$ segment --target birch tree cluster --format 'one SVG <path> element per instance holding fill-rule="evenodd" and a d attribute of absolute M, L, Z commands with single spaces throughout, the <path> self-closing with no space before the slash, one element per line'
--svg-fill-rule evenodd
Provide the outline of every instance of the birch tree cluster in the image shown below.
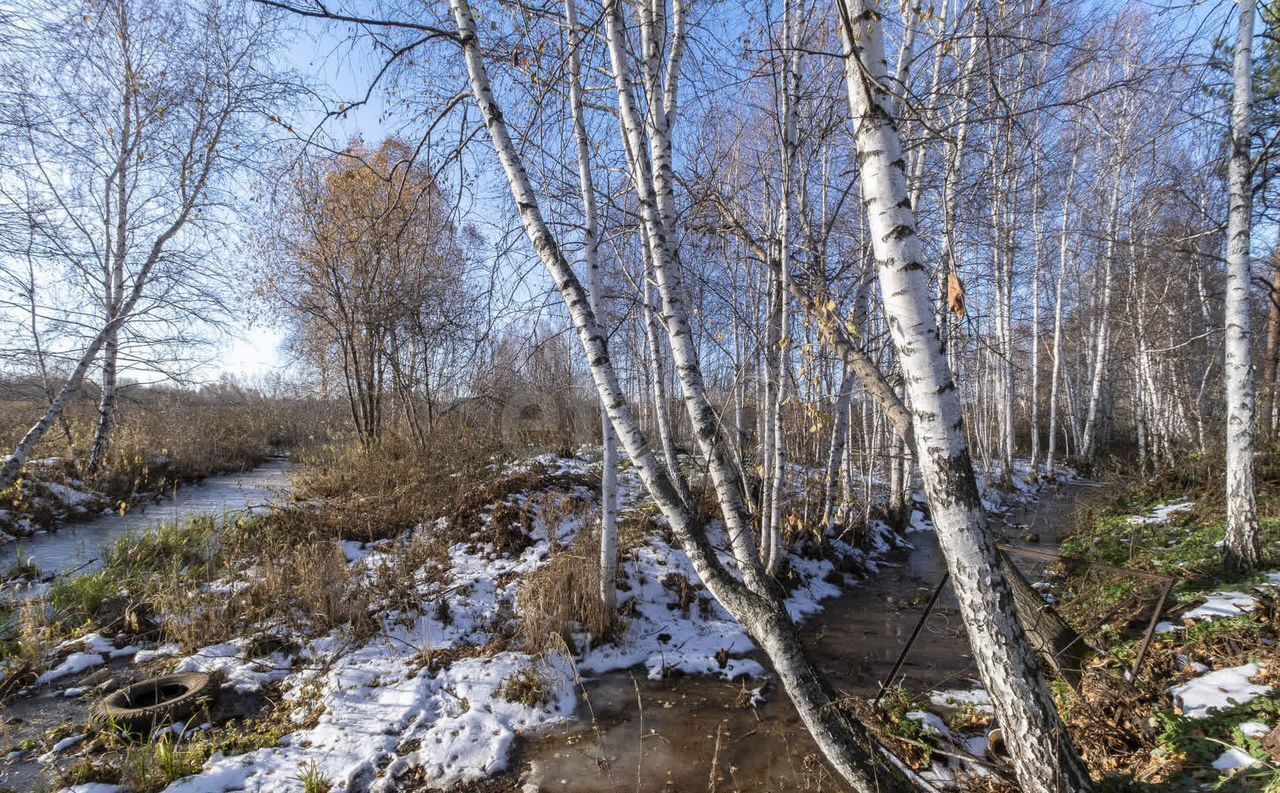
<path fill-rule="evenodd" d="M 292 317 L 296 347 L 347 402 L 358 436 L 372 444 L 392 415 L 425 436 L 443 399 L 482 389 L 518 404 L 520 379 L 499 376 L 523 358 L 546 380 L 573 380 L 586 396 L 602 451 L 600 597 L 610 612 L 616 599 L 616 469 L 627 460 L 710 593 L 756 640 L 833 770 L 859 792 L 917 789 L 810 661 L 784 602 L 789 547 L 856 541 L 873 519 L 903 526 L 924 491 L 971 645 L 1023 791 L 1088 791 L 1092 783 L 1061 722 L 1043 675 L 1042 601 L 998 550 L 977 485 L 1054 478 L 1064 464 L 1095 472 L 1116 458 L 1150 471 L 1196 454 L 1224 461 L 1229 520 L 1224 563 L 1239 573 L 1258 564 L 1253 455 L 1276 428 L 1280 261 L 1267 232 L 1272 140 L 1271 5 L 1158 10 L 1146 4 L 999 0 L 881 5 L 873 0 L 781 0 L 756 4 L 691 0 L 461 0 L 439 3 L 262 0 L 255 6 L 330 25 L 374 64 L 357 106 L 381 95 L 398 134 L 379 146 L 302 156 L 265 242 L 278 264 L 264 287 Z M 145 306 L 198 284 L 217 181 L 247 144 L 226 137 L 241 109 L 271 104 L 252 76 L 259 28 L 238 26 L 244 37 L 156 34 L 156 41 L 192 43 L 147 80 L 124 28 L 178 25 L 188 10 L 144 15 L 128 0 L 114 0 L 84 18 L 113 34 L 92 39 L 110 50 L 112 114 L 96 113 L 75 74 L 22 81 L 65 92 L 29 97 L 2 121 L 20 143 L 5 181 L 7 247 L 18 294 L 36 293 L 41 256 L 83 280 L 80 356 L 68 375 L 49 379 L 50 409 L 0 474 L 1 486 L 58 418 L 60 401 L 96 366 L 103 380 L 100 435 L 109 427 L 116 358 L 144 329 Z M 509 283 L 535 311 L 530 351 L 476 329 L 495 320 L 495 292 Z M 497 252 L 486 290 L 472 268 L 481 242 Z M 30 334 L 37 349 L 50 320 L 32 296 Z M 462 231 L 482 216 L 482 234 Z"/>
<path fill-rule="evenodd" d="M 109 456 L 123 368 L 159 379 L 182 377 L 209 324 L 229 317 L 227 300 L 237 263 L 225 253 L 234 248 L 235 217 L 249 207 L 239 179 L 263 163 L 271 115 L 296 92 L 292 77 L 276 63 L 281 32 L 279 18 L 250 3 L 135 2 L 131 0 L 94 0 L 69 6 L 37 0 L 13 4 L 0 58 L 0 274 L 3 278 L 0 312 L 6 346 L 40 375 L 49 407 L 0 469 L 0 487 L 7 486 L 48 430 L 56 424 L 88 473 L 99 472 Z M 72 438 L 64 414 L 87 378 L 98 381 L 97 417 L 91 438 Z"/>
<path fill-rule="evenodd" d="M 976 477 L 1009 484 L 1015 475 L 1052 478 L 1064 461 L 1089 469 L 1116 455 L 1153 467 L 1225 447 L 1233 522 L 1226 563 L 1244 570 L 1256 561 L 1256 516 L 1250 516 L 1254 417 L 1251 339 L 1251 73 L 1253 5 L 1216 22 L 1234 35 L 1230 90 L 1223 91 L 1208 41 L 1141 5 L 1009 3 L 906 4 L 894 14 L 871 2 L 789 0 L 760 6 L 656 1 L 548 4 L 451 1 L 448 14 L 395 4 L 343 11 L 304 2 L 283 4 L 295 13 L 356 26 L 386 58 L 379 75 L 391 95 L 423 109 L 424 151 L 472 164 L 455 142 L 488 139 L 494 170 L 470 184 L 520 230 L 558 293 L 603 414 L 602 598 L 611 603 L 614 443 L 632 464 L 711 593 L 756 638 L 832 767 L 858 791 L 913 788 L 856 718 L 830 705 L 832 692 L 799 643 L 778 589 L 788 545 L 805 537 L 844 538 L 876 508 L 903 522 L 917 471 L 928 498 L 975 656 L 1002 726 L 1019 738 L 1011 749 L 1020 785 L 1030 791 L 1087 790 L 1092 785 L 1056 713 L 1018 605 L 1025 583 L 994 547 Z M 694 498 L 715 500 L 718 533 L 712 533 Z"/>

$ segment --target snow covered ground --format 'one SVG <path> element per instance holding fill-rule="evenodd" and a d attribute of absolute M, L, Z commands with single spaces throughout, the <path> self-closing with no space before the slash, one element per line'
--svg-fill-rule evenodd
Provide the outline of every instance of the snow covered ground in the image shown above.
<path fill-rule="evenodd" d="M 517 554 L 502 553 L 480 533 L 449 548 L 444 569 L 425 567 L 412 573 L 418 611 L 389 607 L 378 613 L 379 631 L 356 647 L 340 632 L 309 641 L 296 651 L 251 657 L 259 642 L 242 639 L 210 646 L 174 661 L 177 671 L 217 671 L 228 689 L 242 694 L 280 683 L 299 727 L 276 746 L 233 757 L 214 755 L 199 772 L 168 787 L 175 793 L 302 791 L 304 768 L 331 782 L 335 791 L 394 791 L 413 778 L 441 787 L 485 778 L 506 769 L 516 736 L 573 716 L 578 704 L 581 678 L 641 666 L 652 679 L 675 674 L 715 675 L 728 679 L 765 677 L 747 633 L 705 592 L 684 553 L 654 531 L 620 561 L 619 608 L 627 617 L 623 634 L 607 644 L 575 635 L 572 659 L 559 654 L 531 655 L 494 640 L 509 633 L 520 618 L 519 589 L 528 576 L 551 560 L 554 548 L 567 545 L 594 513 L 590 510 L 566 513 L 529 493 L 518 493 L 508 503 L 531 512 L 530 544 Z M 817 612 L 849 582 L 832 560 L 790 556 L 796 579 L 786 605 L 797 621 Z M 840 564 L 873 573 L 880 558 L 901 541 L 887 526 L 875 525 L 865 550 L 834 540 L 829 545 Z M 370 544 L 344 543 L 346 557 L 355 574 L 373 577 L 390 565 L 409 542 L 409 536 Z M 590 474 L 589 455 L 569 459 L 547 455 L 519 465 L 553 474 Z M 639 478 L 630 469 L 620 474 L 621 509 L 635 509 L 646 501 Z M 69 666 L 104 662 L 113 654 L 95 644 L 83 648 L 64 662 Z M 1013 497 L 987 493 L 990 508 L 1031 492 L 1026 465 L 1015 471 L 1016 492 Z M 153 649 L 119 649 L 150 659 L 173 653 L 172 645 Z M 581 487 L 573 495 L 582 502 L 594 503 L 596 493 Z M 978 706 L 984 692 L 954 695 Z M 911 529 L 932 529 L 916 512 Z M 217 585 L 232 590 L 242 582 L 226 579 Z"/>
<path fill-rule="evenodd" d="M 564 514 L 525 492 L 511 497 L 513 505 L 532 509 L 531 544 L 517 555 L 503 554 L 478 536 L 449 548 L 447 570 L 421 570 L 413 583 L 423 608 L 412 613 L 390 608 L 377 616 L 381 627 L 372 640 L 354 648 L 339 632 L 313 640 L 289 656 L 248 657 L 254 642 L 239 640 L 211 646 L 176 661 L 178 671 L 218 671 L 229 689 L 243 694 L 280 681 L 302 722 L 278 746 L 232 757 L 214 755 L 199 773 L 169 786 L 174 793 L 303 790 L 301 768 L 313 769 L 338 791 L 392 791 L 412 777 L 443 787 L 487 777 L 506 769 L 515 736 L 573 716 L 578 704 L 580 678 L 641 666 L 651 678 L 680 674 L 717 675 L 727 679 L 764 677 L 765 669 L 750 656 L 755 646 L 742 628 L 705 592 L 684 553 L 655 532 L 620 561 L 619 607 L 627 616 L 624 633 L 608 644 L 577 635 L 572 660 L 555 653 L 537 656 L 491 645 L 519 619 L 518 590 L 527 576 L 552 559 L 553 543 L 563 548 L 582 528 L 592 511 Z M 786 604 L 797 621 L 822 609 L 822 601 L 839 594 L 846 580 L 831 560 L 790 557 L 798 581 Z M 407 539 L 368 544 L 346 543 L 344 550 L 353 569 L 371 576 L 402 549 Z M 897 540 L 887 526 L 874 526 L 867 551 L 833 540 L 835 554 L 869 572 Z M 587 460 L 545 456 L 521 464 L 554 474 L 589 474 Z M 630 470 L 620 475 L 622 509 L 634 508 L 645 500 L 638 477 Z M 71 664 L 105 661 L 108 655 L 91 646 L 65 662 Z M 537 697 L 520 696 L 517 687 L 534 680 Z M 579 487 L 576 498 L 594 503 L 595 493 Z"/>

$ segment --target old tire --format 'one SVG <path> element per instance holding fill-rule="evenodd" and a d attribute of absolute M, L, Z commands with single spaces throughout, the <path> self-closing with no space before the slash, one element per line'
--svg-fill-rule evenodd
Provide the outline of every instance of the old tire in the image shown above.
<path fill-rule="evenodd" d="M 104 698 L 94 710 L 93 721 L 99 727 L 113 726 L 132 732 L 148 732 L 158 726 L 182 720 L 196 712 L 202 705 L 201 699 L 217 691 L 216 684 L 210 675 L 203 673 L 181 673 L 147 679 L 116 691 Z"/>

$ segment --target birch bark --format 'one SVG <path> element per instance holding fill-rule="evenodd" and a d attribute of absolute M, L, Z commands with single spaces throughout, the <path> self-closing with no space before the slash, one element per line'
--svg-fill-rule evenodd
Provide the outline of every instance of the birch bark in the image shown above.
<path fill-rule="evenodd" d="M 1018 736 L 1008 744 L 1018 781 L 1026 793 L 1061 793 L 1091 789 L 1089 774 L 1077 756 L 1039 672 L 1036 658 L 1017 615 L 1010 585 L 1003 573 L 980 499 L 968 451 L 959 399 L 941 346 L 929 296 L 929 288 L 907 190 L 901 144 L 884 87 L 887 73 L 879 7 L 873 0 L 840 1 L 847 81 L 863 190 L 886 315 L 901 362 L 914 413 L 914 429 L 920 466 L 940 542 L 948 563 L 975 658 L 1005 734 Z"/>
<path fill-rule="evenodd" d="M 747 630 L 767 654 L 806 727 L 837 772 L 859 793 L 905 793 L 914 789 L 898 766 L 887 760 L 869 732 L 834 703 L 834 692 L 820 672 L 809 662 L 776 585 L 760 579 L 758 563 L 749 556 L 739 561 L 744 580 L 737 579 L 725 568 L 707 534 L 680 499 L 667 472 L 648 445 L 623 392 L 590 301 L 543 218 L 537 197 L 492 91 L 468 0 L 450 0 L 473 96 L 500 161 L 527 237 L 561 293 L 587 358 L 596 389 L 622 445 L 708 590 Z M 699 442 L 706 444 L 704 420 L 713 420 L 709 405 L 701 412 L 701 375 L 688 353 L 687 322 L 667 292 L 674 278 L 658 270 L 676 361 Z M 637 187 L 644 198 L 647 232 L 653 243 L 661 243 L 662 229 L 650 187 Z M 612 57 L 621 55 L 621 9 L 615 1 L 607 12 Z M 741 498 L 727 499 L 716 482 L 726 520 L 736 507 L 738 524 L 742 523 Z M 636 133 L 634 106 L 622 98 L 623 116 L 634 145 Z M 714 474 L 719 466 L 727 466 L 716 448 L 706 448 L 706 456 Z M 615 60 L 620 94 L 630 95 L 629 81 Z M 650 244 L 654 253 L 666 257 L 664 244 Z M 685 338 L 678 335 L 683 319 Z M 633 153 L 646 149 L 632 145 Z"/>
<path fill-rule="evenodd" d="M 1242 574 L 1252 571 L 1258 564 L 1260 554 L 1254 468 L 1255 438 L 1255 405 L 1253 361 L 1251 356 L 1250 259 L 1252 196 L 1251 171 L 1252 45 L 1256 0 L 1239 0 L 1239 29 L 1235 49 L 1231 136 L 1231 156 L 1228 167 L 1229 213 L 1227 235 L 1227 291 L 1225 301 L 1225 373 L 1227 410 L 1226 453 L 1227 529 L 1224 545 L 1224 563 L 1229 573 Z"/>
<path fill-rule="evenodd" d="M 579 27 L 575 0 L 565 0 L 565 16 L 569 41 L 570 101 L 576 145 L 584 224 L 583 259 L 587 268 L 589 303 L 592 312 L 597 319 L 601 317 L 600 298 L 602 291 L 598 250 L 598 221 L 590 157 L 590 143 L 586 127 L 581 74 L 580 44 L 586 34 Z M 601 407 L 602 460 L 600 564 L 600 597 L 605 613 L 612 617 L 616 611 L 617 541 L 617 475 L 618 459 L 617 438 L 603 403 Z"/>

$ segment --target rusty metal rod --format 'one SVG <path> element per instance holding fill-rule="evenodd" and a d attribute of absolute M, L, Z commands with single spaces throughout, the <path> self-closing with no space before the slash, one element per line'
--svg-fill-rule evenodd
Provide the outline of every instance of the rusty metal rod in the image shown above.
<path fill-rule="evenodd" d="M 940 580 L 909 638 L 887 678 L 881 682 L 878 692 L 872 703 L 873 708 L 877 706 L 888 686 L 896 677 L 914 644 L 928 617 L 939 598 L 950 576 L 949 570 Z"/>
<path fill-rule="evenodd" d="M 1131 678 L 1135 681 L 1145 655 L 1152 641 L 1155 629 L 1158 623 L 1168 597 L 1175 581 L 1171 578 L 1166 581 L 1162 588 L 1143 640 L 1131 670 Z"/>
<path fill-rule="evenodd" d="M 1077 557 L 1071 557 L 1048 551 L 1004 544 L 997 544 L 999 549 L 1008 553 L 1036 557 L 1049 560 L 1088 566 L 1094 569 L 1100 570 L 1163 582 L 1175 581 L 1177 577 L 1135 569 L 1120 567 Z"/>

